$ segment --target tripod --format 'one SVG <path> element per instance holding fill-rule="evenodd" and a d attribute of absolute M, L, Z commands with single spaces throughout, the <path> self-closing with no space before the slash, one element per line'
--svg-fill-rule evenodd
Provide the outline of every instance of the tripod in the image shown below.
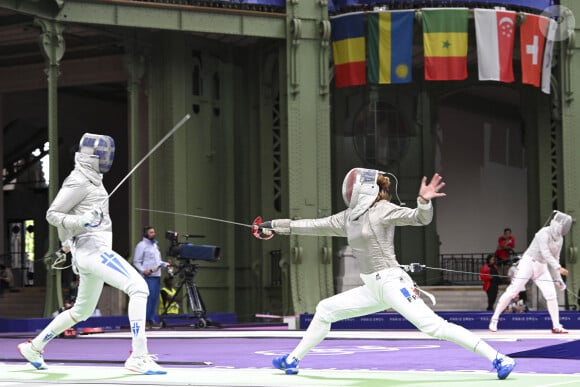
<path fill-rule="evenodd" d="M 213 323 L 206 317 L 206 309 L 194 279 L 197 272 L 198 265 L 189 263 L 189 262 L 182 265 L 174 275 L 180 274 L 180 280 L 175 293 L 170 299 L 166 301 L 163 313 L 160 317 L 161 321 L 161 327 L 166 327 L 167 310 L 173 303 L 180 293 L 181 289 L 185 286 L 188 300 L 191 311 L 192 317 L 198 319 L 194 326 L 197 328 L 204 328 Z"/>

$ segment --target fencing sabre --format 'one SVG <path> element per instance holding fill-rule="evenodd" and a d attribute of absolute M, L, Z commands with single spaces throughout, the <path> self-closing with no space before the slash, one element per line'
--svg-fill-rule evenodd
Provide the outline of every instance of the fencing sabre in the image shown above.
<path fill-rule="evenodd" d="M 158 143 L 131 169 L 128 173 L 117 185 L 109 194 L 105 200 L 101 205 L 102 206 L 118 189 L 134 172 L 151 154 L 155 151 L 170 137 L 188 120 L 189 120 L 191 116 L 190 114 L 186 114 Z"/>
<path fill-rule="evenodd" d="M 114 188 L 108 195 L 101 203 L 98 210 L 96 208 L 94 211 L 100 218 L 99 222 L 91 226 L 98 226 L 102 221 L 104 216 L 101 209 L 109 199 L 120 187 L 135 171 L 142 163 L 170 137 L 192 116 L 190 114 L 186 114 L 156 145 L 138 162 Z"/>
<path fill-rule="evenodd" d="M 214 221 L 230 224 L 251 228 L 253 228 L 253 226 L 249 224 L 245 224 L 227 220 L 202 216 L 183 213 L 174 212 L 158 210 L 142 208 L 135 208 L 135 210 L 140 211 L 150 212 L 157 213 L 183 216 L 196 218 Z"/>
<path fill-rule="evenodd" d="M 263 221 L 261 216 L 256 217 L 252 224 L 247 224 L 226 220 L 196 215 L 166 211 L 157 210 L 141 208 L 135 208 L 135 210 L 149 212 L 165 214 L 173 215 L 177 215 L 196 218 L 236 225 L 251 228 L 254 236 L 259 239 L 266 240 L 271 239 L 274 235 L 273 231 L 267 235 L 261 235 L 259 231 L 258 225 Z"/>

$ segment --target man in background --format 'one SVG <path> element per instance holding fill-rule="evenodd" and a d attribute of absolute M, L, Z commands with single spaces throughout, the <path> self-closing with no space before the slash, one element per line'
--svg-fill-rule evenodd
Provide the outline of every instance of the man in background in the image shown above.
<path fill-rule="evenodd" d="M 143 229 L 143 239 L 136 245 L 133 264 L 136 268 L 143 276 L 149 289 L 149 295 L 147 300 L 146 321 L 148 327 L 159 327 L 156 318 L 157 307 L 161 288 L 161 268 L 169 266 L 169 263 L 162 261 L 161 253 L 158 246 L 154 227 L 148 226 Z"/>

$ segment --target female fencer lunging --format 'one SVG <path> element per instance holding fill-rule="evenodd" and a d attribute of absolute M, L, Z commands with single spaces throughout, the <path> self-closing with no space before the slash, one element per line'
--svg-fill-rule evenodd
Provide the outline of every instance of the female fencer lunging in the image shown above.
<path fill-rule="evenodd" d="M 440 175 L 435 174 L 428 184 L 425 176 L 421 182 L 415 209 L 398 206 L 390 201 L 390 180 L 383 172 L 370 169 L 355 168 L 348 173 L 343 181 L 342 194 L 348 209 L 324 218 L 292 220 L 280 219 L 264 222 L 257 226 L 262 236 L 272 232 L 282 234 L 346 237 L 359 264 L 364 285 L 322 300 L 318 305 L 313 319 L 297 347 L 289 354 L 273 359 L 273 365 L 287 374 L 298 374 L 299 363 L 309 351 L 327 336 L 332 322 L 392 309 L 399 313 L 419 329 L 433 337 L 454 342 L 488 359 L 496 370 L 499 379 L 505 379 L 515 366 L 514 360 L 500 353 L 467 329 L 449 322 L 437 315 L 422 301 L 412 279 L 400 266 L 395 256 L 394 235 L 396 226 L 424 226 L 431 222 L 433 214 L 432 200 L 446 195 L 440 191 L 445 185 Z"/>

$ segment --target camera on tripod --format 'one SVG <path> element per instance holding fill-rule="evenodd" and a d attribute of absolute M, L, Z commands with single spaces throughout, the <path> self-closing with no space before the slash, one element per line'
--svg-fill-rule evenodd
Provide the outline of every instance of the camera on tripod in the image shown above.
<path fill-rule="evenodd" d="M 215 262 L 220 259 L 220 247 L 209 245 L 198 245 L 187 242 L 179 242 L 179 234 L 174 231 L 166 231 L 165 237 L 171 242 L 167 252 L 168 256 L 178 259 L 180 262 L 176 272 L 171 272 L 172 276 L 180 274 L 180 281 L 174 295 L 166 304 L 171 305 L 183 287 L 185 290 L 192 317 L 197 318 L 196 328 L 204 328 L 211 322 L 206 315 L 206 309 L 194 279 L 197 272 L 198 265 L 193 263 L 193 261 L 202 261 Z M 160 315 L 162 327 L 166 327 L 167 307 Z M 201 237 L 203 236 L 187 235 L 186 233 L 185 238 L 194 237 Z"/>
<path fill-rule="evenodd" d="M 171 243 L 168 249 L 167 255 L 181 260 L 199 260 L 213 262 L 220 260 L 220 248 L 212 245 L 198 245 L 187 242 L 178 242 L 179 233 L 172 231 L 166 231 L 166 237 Z M 186 235 L 186 237 L 191 237 L 190 235 Z"/>

